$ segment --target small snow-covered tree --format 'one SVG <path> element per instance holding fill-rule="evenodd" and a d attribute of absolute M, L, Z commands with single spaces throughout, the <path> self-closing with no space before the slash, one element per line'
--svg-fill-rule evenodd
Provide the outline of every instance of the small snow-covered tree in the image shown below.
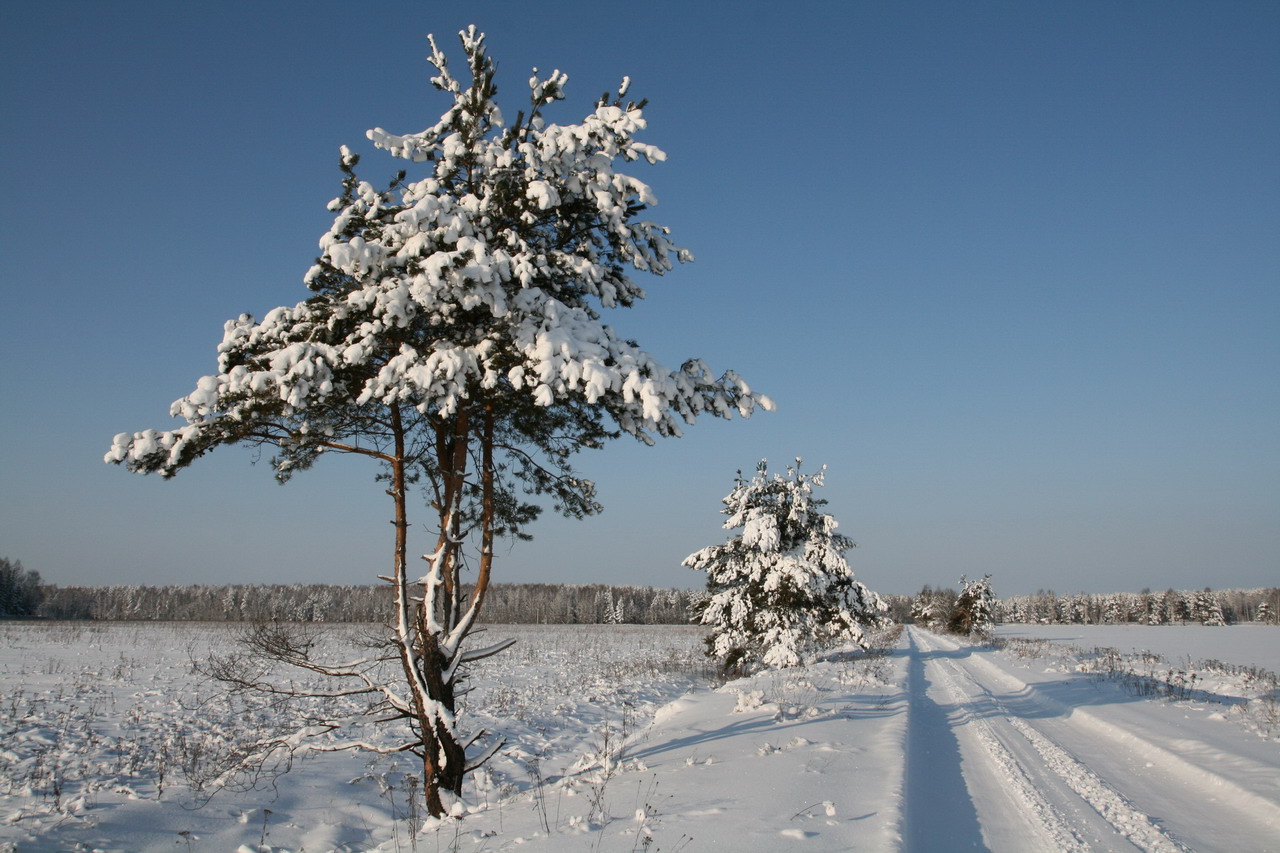
<path fill-rule="evenodd" d="M 1260 623 L 1266 624 L 1274 621 L 1273 615 L 1269 603 L 1265 601 L 1258 604 L 1254 620 Z"/>
<path fill-rule="evenodd" d="M 631 269 L 661 275 L 691 255 L 671 242 L 667 229 L 640 216 L 657 201 L 647 184 L 615 168 L 618 161 L 661 162 L 663 151 L 636 138 L 645 128 L 644 103 L 625 100 L 629 82 L 599 99 L 579 124 L 549 122 L 546 109 L 564 96 L 565 74 L 530 77 L 528 105 L 509 122 L 497 105 L 495 70 L 474 27 L 460 33 L 467 73 L 456 76 L 431 38 L 432 84 L 452 101 L 441 118 L 421 132 L 399 135 L 377 128 L 367 133 L 374 146 L 421 169 L 412 179 L 402 170 L 384 190 L 356 176 L 357 155 L 342 148 L 343 194 L 329 204 L 337 218 L 321 240 L 321 256 L 304 278 L 311 298 L 256 319 L 246 314 L 226 324 L 217 369 L 170 409 L 187 423 L 173 430 L 118 434 L 105 461 L 170 478 L 205 453 L 226 443 L 273 447 L 276 476 L 283 481 L 332 452 L 366 457 L 379 465 L 393 503 L 394 546 L 387 580 L 395 590 L 390 643 L 405 678 L 401 686 L 371 680 L 364 662 L 334 669 L 315 660 L 311 640 L 276 629 L 260 636 L 257 650 L 278 661 L 344 678 L 384 708 L 380 718 L 408 723 L 408 737 L 393 748 L 420 756 L 429 813 L 443 814 L 440 791 L 460 791 L 465 773 L 493 753 L 496 742 L 472 759 L 456 716 L 455 699 L 468 664 L 504 647 L 467 648 L 489 588 L 497 536 L 521 537 L 544 499 L 565 515 L 581 517 L 598 511 L 593 485 L 570 467 L 571 454 L 625 433 L 648 443 L 705 414 L 725 418 L 772 406 L 731 371 L 717 377 L 698 359 L 671 369 L 600 321 L 600 310 L 631 305 L 646 294 L 628 277 Z M 423 483 L 432 507 L 434 543 L 422 575 L 409 569 L 409 493 L 414 481 Z M 233 661 L 221 674 L 249 689 L 276 690 Z M 324 748 L 368 747 L 363 741 L 335 739 Z M 463 568 L 476 575 L 464 590 Z M 331 734 L 327 720 L 312 727 Z"/>
<path fill-rule="evenodd" d="M 1172 616 L 1169 620 L 1170 622 L 1177 621 L 1184 624 L 1195 618 L 1194 614 L 1195 606 L 1195 592 L 1187 590 L 1169 590 L 1165 596 L 1172 601 Z"/>
<path fill-rule="evenodd" d="M 954 590 L 933 589 L 926 584 L 913 600 L 911 614 L 913 622 L 934 631 L 945 628 L 956 598 Z"/>
<path fill-rule="evenodd" d="M 726 671 L 746 671 L 758 666 L 774 668 L 798 666 L 816 651 L 837 642 L 853 642 L 865 648 L 864 628 L 881 623 L 888 606 L 855 578 L 843 554 L 855 543 L 837 532 L 836 518 L 820 511 L 827 502 L 812 495 L 815 487 L 823 486 L 825 466 L 814 474 L 802 474 L 799 460 L 784 475 L 768 473 L 766 460 L 759 463 L 755 476 L 748 481 L 739 473 L 733 491 L 724 499 L 725 529 L 742 531 L 723 544 L 702 549 L 683 560 L 686 567 L 707 572 L 707 597 L 698 603 L 697 620 L 711 628 L 707 653 L 723 660 Z"/>
<path fill-rule="evenodd" d="M 990 584 L 991 574 L 986 574 L 982 579 L 970 579 L 963 575 L 960 580 L 962 588 L 952 609 L 948 626 L 948 632 L 963 635 L 980 635 L 989 632 L 995 621 L 995 597 Z"/>
<path fill-rule="evenodd" d="M 1204 590 L 1192 593 L 1192 618 L 1207 626 L 1224 626 L 1226 621 L 1219 595 L 1206 586 Z"/>

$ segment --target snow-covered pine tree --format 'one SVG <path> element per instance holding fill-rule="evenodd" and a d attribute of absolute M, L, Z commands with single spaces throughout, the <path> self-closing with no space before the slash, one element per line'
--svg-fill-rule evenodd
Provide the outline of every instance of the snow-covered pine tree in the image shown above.
<path fill-rule="evenodd" d="M 986 574 L 982 579 L 972 579 L 962 576 L 960 580 L 962 588 L 953 608 L 947 629 L 952 633 L 963 635 L 980 635 L 989 632 L 995 621 L 995 596 L 990 584 L 991 574 Z"/>
<path fill-rule="evenodd" d="M 935 631 L 944 628 L 949 617 L 954 591 L 949 598 L 943 590 L 934 591 L 927 584 L 914 599 L 912 604 L 911 615 L 913 622 Z"/>
<path fill-rule="evenodd" d="M 579 124 L 552 124 L 544 111 L 563 97 L 567 74 L 530 77 L 528 105 L 508 123 L 496 100 L 495 64 L 486 53 L 483 35 L 472 28 L 460 33 L 468 73 L 457 77 L 431 38 L 432 83 L 452 101 L 440 120 L 419 133 L 396 135 L 379 128 L 367 132 L 375 147 L 422 169 L 412 180 L 403 171 L 383 190 L 356 176 L 357 155 L 342 149 L 343 194 L 329 204 L 337 218 L 321 240 L 322 255 L 305 277 L 310 299 L 271 311 L 259 322 L 247 314 L 226 324 L 216 372 L 171 407 L 185 426 L 117 435 L 105 461 L 170 478 L 212 448 L 231 443 L 274 447 L 273 467 L 282 482 L 329 452 L 362 455 L 381 465 L 393 501 L 395 541 L 388 581 L 394 586 L 393 640 L 406 680 L 398 688 L 354 674 L 371 701 L 385 704 L 384 718 L 409 722 L 407 748 L 422 758 L 428 810 L 442 815 L 441 791 L 460 791 L 464 775 L 497 746 L 469 760 L 455 714 L 455 689 L 472 661 L 503 648 L 465 649 L 488 589 L 496 536 L 518 536 L 539 510 L 524 494 L 543 495 L 566 516 L 598 512 L 593 484 L 575 475 L 569 456 L 625 432 L 649 444 L 703 414 L 726 418 L 772 405 L 731 371 L 717 377 L 698 359 L 672 370 L 600 321 L 600 309 L 628 306 L 646 295 L 629 277 L 630 269 L 661 275 L 691 255 L 671 242 L 666 228 L 640 217 L 656 200 L 647 184 L 614 168 L 618 161 L 661 162 L 663 151 L 636 138 L 646 127 L 642 103 L 625 100 L 629 81 L 599 100 Z M 423 576 L 408 568 L 408 492 L 415 478 L 424 483 L 434 509 L 436 541 Z M 263 638 L 273 657 L 315 669 L 308 646 L 275 633 Z M 460 573 L 467 564 L 477 572 L 465 595 Z M 337 739 L 339 747 L 364 745 Z"/>
<path fill-rule="evenodd" d="M 864 629 L 881 623 L 887 607 L 880 597 L 856 580 L 843 554 L 855 543 L 837 532 L 836 518 L 819 510 L 827 502 L 812 495 L 815 487 L 823 486 L 825 466 L 814 474 L 802 474 L 799 459 L 784 475 L 768 473 L 766 460 L 759 463 L 755 476 L 747 481 L 739 471 L 733 491 L 724 499 L 725 529 L 742 531 L 723 544 L 702 549 L 683 560 L 686 567 L 707 572 L 707 597 L 697 604 L 696 619 L 711 628 L 707 653 L 723 660 L 725 671 L 746 672 L 758 666 L 773 668 L 797 666 L 818 651 L 837 642 L 852 642 L 866 648 Z"/>
<path fill-rule="evenodd" d="M 1203 590 L 1192 593 L 1192 618 L 1207 626 L 1223 626 L 1227 624 L 1219 595 L 1207 587 Z"/>

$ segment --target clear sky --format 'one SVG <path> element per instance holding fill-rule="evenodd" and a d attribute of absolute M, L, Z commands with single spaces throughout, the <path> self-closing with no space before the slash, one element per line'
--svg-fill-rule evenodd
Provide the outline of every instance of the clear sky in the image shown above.
<path fill-rule="evenodd" d="M 0 169 L 7 202 L 0 208 L 0 552 L 58 584 L 285 582 L 366 583 L 390 567 L 390 503 L 362 460 L 331 459 L 282 488 L 249 452 L 224 448 L 167 483 L 101 463 L 115 432 L 172 427 L 167 407 L 213 369 L 224 320 L 305 299 L 302 281 L 339 189 L 338 146 L 363 152 L 362 174 L 380 182 L 401 167 L 364 140 L 370 126 L 410 133 L 433 123 L 447 103 L 428 83 L 426 33 L 436 32 L 457 58 L 455 32 L 472 22 L 488 33 L 506 103 L 519 107 L 532 66 L 569 72 L 568 99 L 552 117 L 571 123 L 625 74 L 650 102 L 648 141 L 667 150 L 669 162 L 642 172 L 662 202 L 651 214 L 699 259 L 663 278 L 646 277 L 649 299 L 607 321 L 674 365 L 692 355 L 740 373 L 779 406 L 748 421 L 708 420 L 653 448 L 621 440 L 580 460 L 607 506 L 596 519 L 539 523 L 535 541 L 501 551 L 497 580 L 699 586 L 681 558 L 723 538 L 720 497 L 761 458 L 828 465 L 827 507 L 860 547 L 849 556 L 860 579 L 879 592 L 904 593 L 990 571 L 998 594 L 1280 585 L 1280 5 L 1273 2 L 556 2 L 55 2 L 1 4 Z"/>

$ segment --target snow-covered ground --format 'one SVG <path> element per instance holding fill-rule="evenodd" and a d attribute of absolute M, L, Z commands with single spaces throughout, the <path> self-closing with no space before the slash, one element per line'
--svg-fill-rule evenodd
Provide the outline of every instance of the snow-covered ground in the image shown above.
<path fill-rule="evenodd" d="M 1038 625 L 1012 624 L 1001 626 L 997 631 L 998 636 L 1045 639 L 1060 647 L 1111 647 L 1126 653 L 1146 650 L 1156 653 L 1171 663 L 1180 665 L 1188 661 L 1218 660 L 1239 665 L 1253 665 L 1280 674 L 1280 636 L 1277 626 L 1245 623 L 1226 627 L 1214 627 L 1195 624 L 1172 626 L 1112 625 Z"/>
<path fill-rule="evenodd" d="M 1276 708 L 1274 685 L 1252 665 L 1274 670 L 1280 630 L 1272 628 L 1009 626 L 998 633 L 1011 640 L 1001 652 L 908 628 L 884 657 L 845 653 L 808 667 L 715 686 L 702 668 L 699 631 L 676 626 L 519 627 L 494 629 L 521 642 L 481 667 L 466 710 L 474 724 L 507 733 L 510 747 L 467 787 L 460 820 L 431 821 L 416 812 L 411 763 L 342 752 L 307 758 L 271 785 L 207 796 L 193 789 L 210 754 L 240 733 L 265 730 L 279 721 L 208 692 L 191 672 L 190 659 L 227 647 L 231 634 L 226 625 L 0 623 L 0 850 L 37 851 L 590 851 L 827 851 L 1280 850 L 1280 727 L 1266 719 Z M 1176 679 L 1192 679 L 1174 702 L 1141 678 Z M 353 641 L 362 629 L 334 627 L 335 641 Z"/>

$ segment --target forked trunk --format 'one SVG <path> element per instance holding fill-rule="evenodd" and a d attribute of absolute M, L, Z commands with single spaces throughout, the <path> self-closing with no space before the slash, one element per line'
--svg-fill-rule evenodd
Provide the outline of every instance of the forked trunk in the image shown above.
<path fill-rule="evenodd" d="M 428 813 L 439 818 L 446 814 L 441 792 L 461 795 L 466 769 L 466 750 L 452 727 L 457 687 L 452 659 L 461 653 L 461 642 L 453 633 L 468 634 L 487 591 L 491 568 L 494 519 L 494 415 L 491 406 L 486 408 L 479 438 L 481 446 L 481 481 L 480 556 L 478 577 L 470 599 L 463 601 L 460 575 L 461 513 L 466 483 L 467 452 L 473 437 L 465 410 L 438 435 L 437 450 L 442 487 L 436 498 L 440 533 L 434 553 L 427 558 L 431 568 L 423 582 L 422 596 L 410 615 L 405 508 L 407 487 L 402 453 L 397 452 L 398 463 L 393 465 L 392 495 L 396 505 L 396 592 L 401 628 L 399 632 L 402 664 L 413 695 L 413 715 L 423 766 L 423 787 Z"/>
<path fill-rule="evenodd" d="M 465 752 L 437 710 L 444 707 L 451 716 L 454 708 L 453 685 L 444 678 L 447 662 L 438 648 L 438 639 L 430 628 L 422 602 L 415 609 L 410 604 L 407 544 L 407 480 L 405 466 L 405 429 L 398 409 L 392 408 L 392 416 L 395 450 L 391 464 L 391 487 L 387 490 L 394 503 L 395 548 L 393 581 L 396 599 L 396 640 L 402 667 L 412 699 L 413 725 L 419 742 L 416 750 L 423 762 L 423 791 L 428 813 L 435 818 L 447 814 L 441 797 L 441 789 L 460 794 L 465 763 Z"/>

